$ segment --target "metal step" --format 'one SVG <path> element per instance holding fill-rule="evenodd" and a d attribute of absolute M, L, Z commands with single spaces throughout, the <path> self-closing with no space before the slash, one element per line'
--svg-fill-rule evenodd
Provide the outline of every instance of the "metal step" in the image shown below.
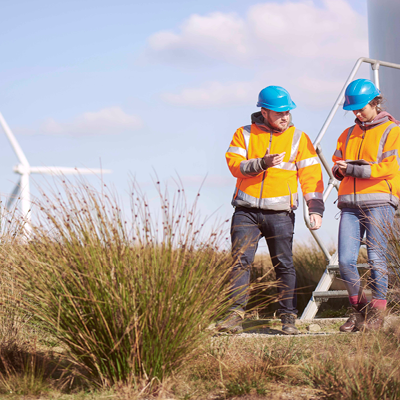
<path fill-rule="evenodd" d="M 347 298 L 348 294 L 347 290 L 334 290 L 330 291 L 323 291 L 319 292 L 315 291 L 312 294 L 314 301 L 319 301 L 324 302 L 331 298 Z M 370 296 L 372 294 L 370 290 L 365 290 L 364 292 L 366 296 Z"/>
<path fill-rule="evenodd" d="M 333 290 L 331 291 L 318 292 L 314 291 L 312 294 L 314 300 L 319 301 L 326 301 L 331 298 L 347 298 L 348 294 L 347 290 Z"/>

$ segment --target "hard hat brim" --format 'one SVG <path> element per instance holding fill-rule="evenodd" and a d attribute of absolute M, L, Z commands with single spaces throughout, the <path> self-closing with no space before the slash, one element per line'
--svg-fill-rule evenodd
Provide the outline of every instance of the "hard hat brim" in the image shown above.
<path fill-rule="evenodd" d="M 351 111 L 360 110 L 366 106 L 371 101 L 366 101 L 368 102 L 364 102 L 355 104 L 347 104 L 346 106 L 346 102 L 343 106 L 343 109 L 347 111 Z"/>

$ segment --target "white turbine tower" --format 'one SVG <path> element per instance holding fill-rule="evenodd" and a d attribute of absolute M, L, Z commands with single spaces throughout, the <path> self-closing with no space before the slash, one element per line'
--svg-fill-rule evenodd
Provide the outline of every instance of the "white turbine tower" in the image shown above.
<path fill-rule="evenodd" d="M 108 173 L 112 172 L 109 170 L 82 168 L 56 167 L 31 167 L 27 159 L 15 137 L 1 113 L 0 114 L 0 123 L 19 161 L 18 165 L 14 166 L 13 170 L 21 176 L 7 202 L 6 208 L 9 208 L 18 196 L 20 199 L 21 213 L 27 223 L 26 223 L 25 228 L 28 233 L 31 229 L 30 223 L 31 217 L 31 206 L 29 178 L 31 173 L 46 175 L 74 175 L 91 174 Z"/>

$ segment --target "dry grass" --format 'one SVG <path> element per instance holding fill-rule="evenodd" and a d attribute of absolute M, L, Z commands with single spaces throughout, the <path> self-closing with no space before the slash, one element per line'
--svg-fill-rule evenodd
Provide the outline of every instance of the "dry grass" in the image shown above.
<path fill-rule="evenodd" d="M 400 368 L 398 364 L 398 339 L 388 335 L 356 335 L 337 335 L 325 337 L 291 338 L 239 337 L 216 339 L 208 349 L 203 349 L 197 363 L 193 364 L 180 376 L 181 381 L 174 386 L 176 398 L 206 399 L 217 398 L 236 398 L 240 396 L 263 396 L 272 399 L 286 398 L 343 399 L 396 399 L 400 394 Z M 296 397 L 284 396 L 293 391 L 297 392 Z"/>
<path fill-rule="evenodd" d="M 201 237 L 201 224 L 192 208 L 176 199 L 170 202 L 161 191 L 161 227 L 151 215 L 144 197 L 136 192 L 133 210 L 138 223 L 128 228 L 116 199 L 80 186 L 59 197 L 42 203 L 44 219 L 34 227 L 34 240 L 26 241 L 18 221 L 1 226 L 0 273 L 0 398 L 81 399 L 172 399 L 176 400 L 261 399 L 395 399 L 400 397 L 400 327 L 393 325 L 389 330 L 376 334 L 350 334 L 308 337 L 272 337 L 265 335 L 214 336 L 206 327 L 226 306 L 226 294 L 222 289 L 231 262 L 229 255 L 221 251 L 218 240 L 219 225 L 211 237 Z M 322 254 L 313 244 L 298 244 L 293 253 L 297 271 L 304 284 L 318 281 L 326 263 Z M 268 282 L 273 282 L 268 259 L 257 258 L 256 263 Z M 273 293 L 268 286 L 264 293 Z"/>
<path fill-rule="evenodd" d="M 0 384 L 0 392 L 15 398 L 27 398 L 21 395 L 38 396 L 43 399 L 81 399 L 104 398 L 127 399 L 191 399 L 196 400 L 241 398 L 250 400 L 265 398 L 276 399 L 397 399 L 400 394 L 400 368 L 398 364 L 399 340 L 394 331 L 376 335 L 372 334 L 366 335 L 356 334 L 327 336 L 327 337 L 276 338 L 257 336 L 248 337 L 232 336 L 215 337 L 208 343 L 198 348 L 190 362 L 185 362 L 179 372 L 151 385 L 143 380 L 136 385 L 117 385 L 111 389 L 98 391 L 85 391 L 76 386 L 74 391 L 57 388 L 56 379 L 50 376 L 45 380 L 41 379 L 42 373 L 32 377 L 31 372 L 18 375 L 3 375 Z M 47 353 L 47 361 L 53 357 Z"/>

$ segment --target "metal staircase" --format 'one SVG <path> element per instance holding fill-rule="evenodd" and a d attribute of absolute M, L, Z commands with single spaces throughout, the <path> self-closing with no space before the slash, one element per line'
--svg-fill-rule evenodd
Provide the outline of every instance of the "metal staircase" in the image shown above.
<path fill-rule="evenodd" d="M 328 264 L 308 304 L 300 318 L 302 320 L 313 320 L 321 304 L 331 298 L 348 298 L 347 290 L 329 290 L 338 272 L 338 251 L 331 255 L 316 231 L 311 230 L 308 209 L 305 201 L 303 199 L 304 215 L 305 222 L 315 240 L 325 255 Z M 340 182 L 334 178 L 330 165 L 323 154 L 320 143 L 339 107 L 343 104 L 345 91 L 349 83 L 352 82 L 361 65 L 364 63 L 370 64 L 373 71 L 373 77 L 375 85 L 379 88 L 379 70 L 380 66 L 397 69 L 400 69 L 400 65 L 383 61 L 366 58 L 359 58 L 352 70 L 339 95 L 318 136 L 313 143 L 320 161 L 329 176 L 329 180 L 328 185 L 323 195 L 323 199 L 325 203 L 334 188 L 338 190 Z M 368 268 L 368 264 L 358 264 L 357 267 Z M 365 291 L 366 296 L 370 295 L 370 291 Z"/>

